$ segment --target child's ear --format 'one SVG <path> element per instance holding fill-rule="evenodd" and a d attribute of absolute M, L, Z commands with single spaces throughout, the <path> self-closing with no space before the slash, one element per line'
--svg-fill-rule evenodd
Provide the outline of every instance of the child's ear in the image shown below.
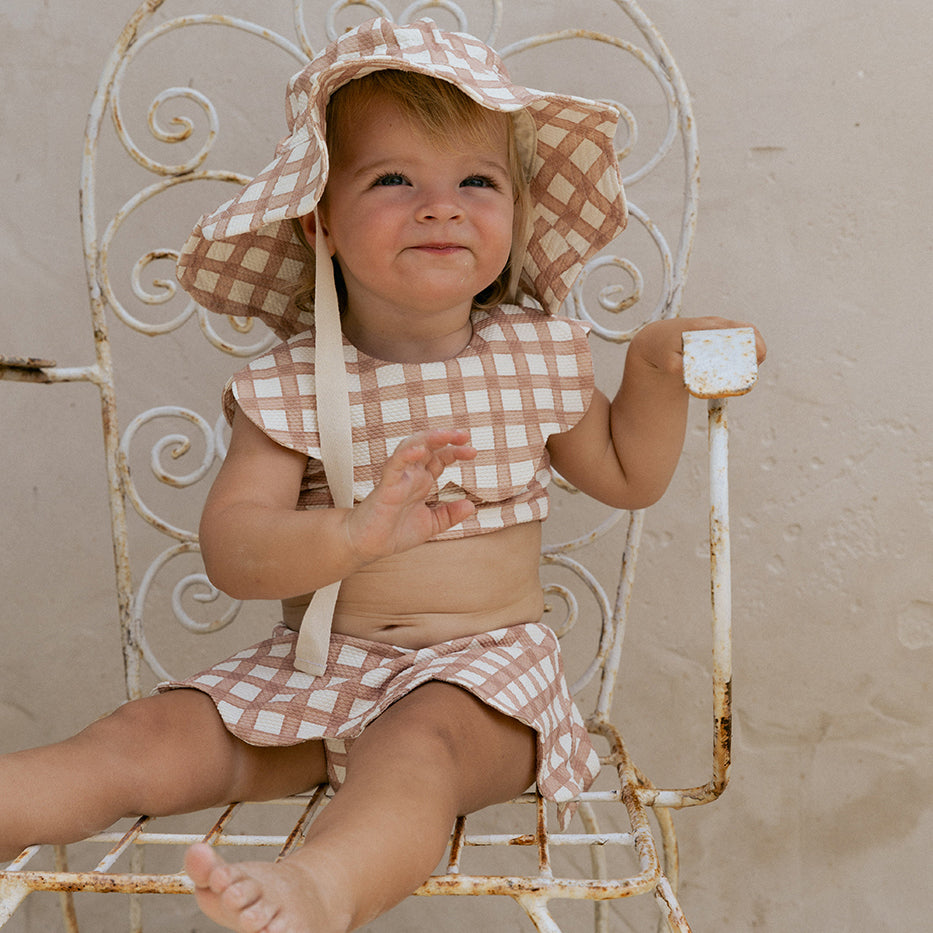
<path fill-rule="evenodd" d="M 316 226 L 315 213 L 310 213 L 297 218 L 299 224 L 309 245 L 313 246 L 315 241 Z"/>
<path fill-rule="evenodd" d="M 297 218 L 308 244 L 312 249 L 316 247 L 317 227 L 317 213 L 313 212 Z M 322 231 L 325 242 L 327 239 L 327 231 L 326 224 L 322 223 Z M 329 248 L 332 255 L 333 249 Z"/>

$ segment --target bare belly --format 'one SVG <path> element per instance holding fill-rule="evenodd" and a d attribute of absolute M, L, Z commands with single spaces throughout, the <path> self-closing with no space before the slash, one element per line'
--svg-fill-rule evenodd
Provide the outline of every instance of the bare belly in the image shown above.
<path fill-rule="evenodd" d="M 544 606 L 538 569 L 541 543 L 541 523 L 529 523 L 467 538 L 428 543 L 417 548 L 374 563 L 343 581 L 334 616 L 333 631 L 404 647 L 417 648 L 510 625 L 540 619 Z M 309 597 L 283 601 L 284 622 L 297 631 Z"/>

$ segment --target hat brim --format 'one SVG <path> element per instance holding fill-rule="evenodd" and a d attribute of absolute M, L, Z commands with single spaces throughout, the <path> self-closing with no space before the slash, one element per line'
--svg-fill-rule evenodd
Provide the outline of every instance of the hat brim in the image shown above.
<path fill-rule="evenodd" d="M 314 316 L 294 306 L 295 285 L 313 269 L 313 258 L 292 220 L 313 212 L 327 183 L 328 165 L 324 126 L 327 100 L 336 89 L 368 72 L 384 69 L 409 70 L 451 82 L 487 110 L 530 115 L 534 128 L 530 149 L 530 214 L 520 280 L 521 291 L 550 313 L 556 313 L 586 262 L 625 229 L 627 212 L 614 142 L 619 113 L 606 103 L 514 86 L 495 53 L 470 35 L 443 33 L 427 19 L 403 28 L 376 19 L 341 37 L 290 82 L 288 99 L 290 135 L 279 144 L 275 158 L 231 199 L 199 220 L 180 255 L 177 274 L 182 285 L 202 306 L 224 315 L 258 317 L 284 338 L 309 328 Z"/>

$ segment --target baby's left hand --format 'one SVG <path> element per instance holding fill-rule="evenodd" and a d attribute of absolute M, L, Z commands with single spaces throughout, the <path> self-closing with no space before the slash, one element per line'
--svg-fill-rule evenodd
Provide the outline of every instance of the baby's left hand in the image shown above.
<path fill-rule="evenodd" d="M 675 318 L 652 322 L 645 325 L 633 339 L 628 352 L 633 354 L 649 368 L 661 374 L 683 378 L 683 345 L 682 336 L 685 331 L 727 329 L 745 327 L 752 327 L 755 332 L 757 358 L 759 365 L 766 357 L 766 345 L 761 335 L 753 325 L 746 323 L 713 316 L 690 318 Z"/>
<path fill-rule="evenodd" d="M 347 536 L 354 553 L 366 563 L 404 551 L 421 544 L 463 520 L 473 513 L 475 506 L 469 499 L 463 498 L 430 506 L 425 502 L 445 467 L 459 460 L 470 460 L 476 457 L 477 450 L 468 444 L 469 436 L 465 430 L 436 430 L 420 432 L 402 441 L 387 460 L 380 479 L 373 491 L 349 512 L 346 525 Z"/>

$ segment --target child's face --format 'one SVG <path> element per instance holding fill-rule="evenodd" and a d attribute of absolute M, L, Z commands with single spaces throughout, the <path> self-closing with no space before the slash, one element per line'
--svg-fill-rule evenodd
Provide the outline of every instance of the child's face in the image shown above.
<path fill-rule="evenodd" d="M 507 119 L 490 113 L 489 143 L 464 137 L 456 147 L 438 147 L 424 131 L 413 125 L 391 99 L 380 94 L 341 128 L 340 157 L 331 167 L 327 188 L 320 208 L 326 244 L 339 261 L 347 289 L 346 316 L 389 309 L 409 316 L 453 309 L 468 314 L 475 296 L 494 281 L 507 263 L 512 241 L 514 205 L 507 144 Z"/>

